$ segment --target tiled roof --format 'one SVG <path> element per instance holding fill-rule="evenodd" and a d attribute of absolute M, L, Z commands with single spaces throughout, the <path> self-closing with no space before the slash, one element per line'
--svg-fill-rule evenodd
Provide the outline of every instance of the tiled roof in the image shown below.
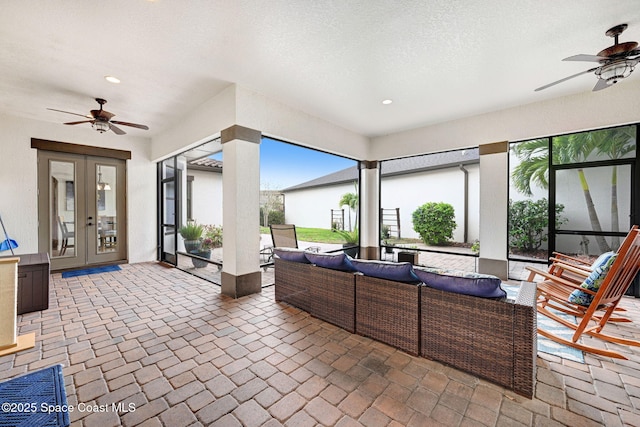
<path fill-rule="evenodd" d="M 479 163 L 479 155 L 477 147 L 472 149 L 460 150 L 396 159 L 382 162 L 381 177 L 406 174 L 451 167 L 463 164 Z M 283 189 L 283 192 L 299 190 L 309 188 L 346 183 L 354 181 L 358 179 L 358 174 L 357 165 L 300 184 Z"/>
<path fill-rule="evenodd" d="M 208 157 L 202 157 L 202 158 L 190 161 L 188 166 L 190 169 L 205 170 L 216 172 L 222 172 L 222 161 L 220 160 L 211 159 Z"/>
<path fill-rule="evenodd" d="M 222 165 L 223 165 L 222 161 L 209 158 L 210 157 L 202 157 L 204 158 L 197 159 L 190 162 L 189 163 L 190 166 L 201 166 L 206 167 L 217 168 L 222 169 Z"/>

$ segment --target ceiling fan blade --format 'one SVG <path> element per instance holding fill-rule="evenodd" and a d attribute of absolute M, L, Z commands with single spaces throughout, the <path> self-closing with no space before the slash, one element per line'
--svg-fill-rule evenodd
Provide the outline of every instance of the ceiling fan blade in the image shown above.
<path fill-rule="evenodd" d="M 138 128 L 140 129 L 147 130 L 149 129 L 148 126 L 144 125 L 126 122 L 118 121 L 111 121 L 111 123 Z"/>
<path fill-rule="evenodd" d="M 83 120 L 85 121 L 68 122 L 63 124 L 68 125 L 73 125 L 85 123 L 93 123 L 93 120 Z"/>
<path fill-rule="evenodd" d="M 76 113 L 60 110 L 49 108 L 47 108 L 48 110 L 65 113 L 79 116 L 89 118 L 93 118 L 92 116 L 88 115 L 84 115 Z"/>
<path fill-rule="evenodd" d="M 609 58 L 601 56 L 584 54 L 578 54 L 580 55 L 576 55 L 563 59 L 563 61 L 579 61 L 598 62 L 605 61 L 609 59 Z"/>
<path fill-rule="evenodd" d="M 563 82 L 581 75 L 589 73 L 594 71 L 598 69 L 600 67 L 594 67 L 594 68 L 575 74 L 562 79 L 535 89 L 535 91 L 540 91 L 555 85 Z"/>
<path fill-rule="evenodd" d="M 127 133 L 123 131 L 123 130 L 114 125 L 110 122 L 109 123 L 109 128 L 115 133 L 119 135 L 123 135 Z"/>
<path fill-rule="evenodd" d="M 612 85 L 607 84 L 606 80 L 602 79 L 598 79 L 598 80 L 592 91 L 598 91 L 609 87 Z"/>

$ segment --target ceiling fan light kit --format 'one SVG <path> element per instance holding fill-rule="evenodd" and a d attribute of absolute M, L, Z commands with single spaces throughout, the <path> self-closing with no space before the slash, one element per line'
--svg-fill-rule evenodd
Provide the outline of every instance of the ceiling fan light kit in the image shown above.
<path fill-rule="evenodd" d="M 96 110 L 91 110 L 89 115 L 85 115 L 49 108 L 49 110 L 75 115 L 87 118 L 87 120 L 63 123 L 66 125 L 73 125 L 85 123 L 90 123 L 95 130 L 101 133 L 111 130 L 118 135 L 122 135 L 127 134 L 115 124 L 146 130 L 150 129 L 145 125 L 119 121 L 111 120 L 115 115 L 103 109 L 103 106 L 107 101 L 101 98 L 95 98 L 95 101 L 100 105 L 100 109 Z"/>
<path fill-rule="evenodd" d="M 99 120 L 95 120 L 92 124 L 92 127 L 96 130 L 101 133 L 103 133 L 109 130 L 109 126 L 107 122 Z"/>
<path fill-rule="evenodd" d="M 587 70 L 535 89 L 536 92 L 581 75 L 593 72 L 599 80 L 592 90 L 595 91 L 605 89 L 630 76 L 633 71 L 640 60 L 640 50 L 637 42 L 629 42 L 619 43 L 618 36 L 627 28 L 627 24 L 621 24 L 607 30 L 606 35 L 614 38 L 614 45 L 601 50 L 597 55 L 588 55 L 584 54 L 576 55 L 566 58 L 562 61 L 576 61 L 599 62 L 599 66 Z"/>
<path fill-rule="evenodd" d="M 623 60 L 619 60 L 600 67 L 595 73 L 599 78 L 606 81 L 607 85 L 611 85 L 617 83 L 618 81 L 627 77 L 632 73 L 638 61 Z"/>

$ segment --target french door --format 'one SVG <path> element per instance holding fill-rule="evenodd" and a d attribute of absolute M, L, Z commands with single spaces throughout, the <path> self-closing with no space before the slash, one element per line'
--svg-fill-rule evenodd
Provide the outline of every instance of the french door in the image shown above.
<path fill-rule="evenodd" d="M 112 263 L 127 260 L 126 233 L 126 164 L 124 160 L 65 153 L 43 151 L 38 150 L 38 185 L 39 251 L 49 253 L 51 261 L 51 270 L 58 270 L 92 265 Z"/>

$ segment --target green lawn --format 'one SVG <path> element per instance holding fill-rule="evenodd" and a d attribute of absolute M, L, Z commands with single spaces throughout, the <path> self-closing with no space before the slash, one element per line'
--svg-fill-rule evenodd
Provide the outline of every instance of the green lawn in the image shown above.
<path fill-rule="evenodd" d="M 314 228 L 296 227 L 296 234 L 299 241 L 315 242 L 322 243 L 344 243 L 344 238 L 337 233 L 332 231 L 329 229 Z M 270 231 L 268 227 L 260 227 L 260 232 L 264 234 L 270 234 Z"/>

